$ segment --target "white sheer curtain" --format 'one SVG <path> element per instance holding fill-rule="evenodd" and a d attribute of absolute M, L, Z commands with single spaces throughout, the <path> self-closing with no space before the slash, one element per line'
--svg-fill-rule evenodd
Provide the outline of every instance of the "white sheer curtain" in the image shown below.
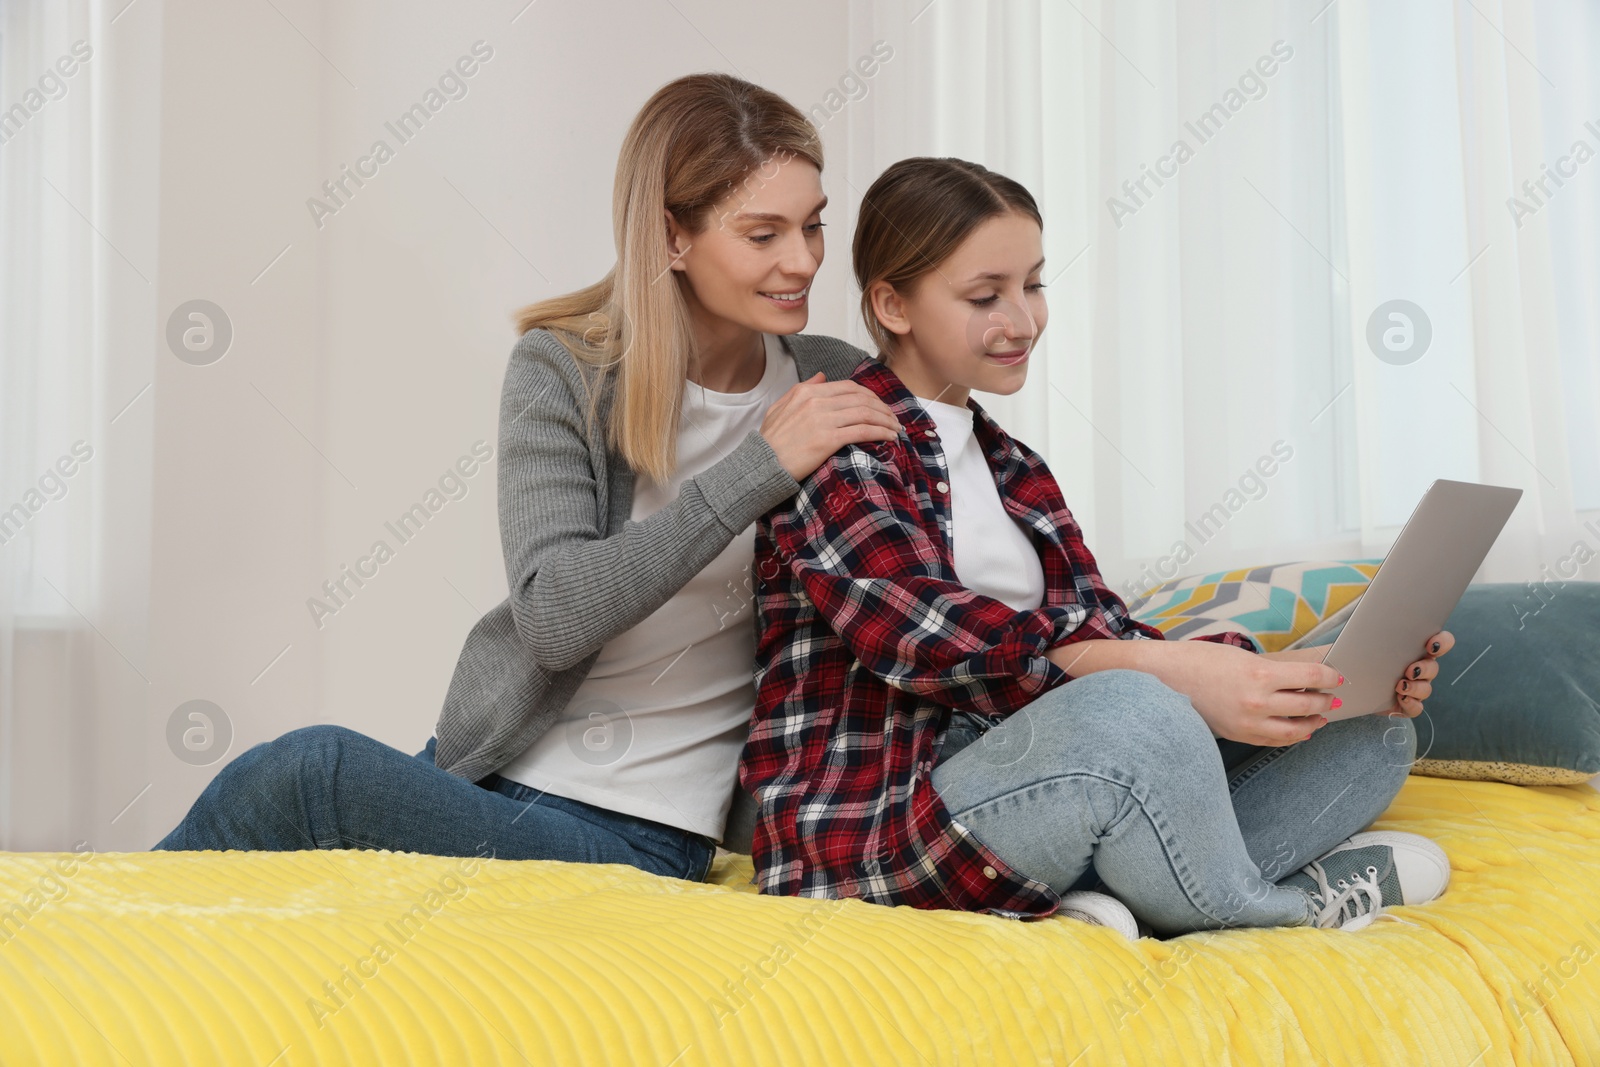
<path fill-rule="evenodd" d="M 143 717 L 148 696 L 149 512 L 151 398 L 148 394 L 154 332 L 152 272 L 156 207 L 150 131 L 142 117 L 158 55 L 144 24 L 85 0 L 5 0 L 0 12 L 0 256 L 0 534 L 0 846 L 8 850 L 67 849 L 80 840 L 99 850 L 145 846 L 132 808 L 145 786 Z"/>
<path fill-rule="evenodd" d="M 1600 363 L 1594 307 L 1600 162 L 1516 229 L 1505 199 L 1585 137 L 1583 109 L 1597 99 L 1589 61 L 1600 41 L 1594 12 L 1579 3 L 1475 3 L 1362 4 L 1356 0 L 1229 3 L 857 3 L 852 50 L 890 41 L 898 76 L 874 87 L 873 105 L 851 109 L 850 189 L 855 199 L 886 164 L 911 154 L 955 155 L 977 160 L 1025 182 L 1044 208 L 1051 326 L 1023 393 L 979 400 L 1048 458 L 1111 584 L 1125 595 L 1178 573 L 1292 559 L 1381 557 L 1428 482 L 1439 476 L 1520 486 L 1526 495 L 1478 579 L 1600 578 L 1600 530 L 1595 414 L 1600 411 Z M 1393 344 L 1413 347 L 1381 359 L 1367 338 L 1375 314 Z M 1421 309 L 1388 318 L 1395 299 Z"/>

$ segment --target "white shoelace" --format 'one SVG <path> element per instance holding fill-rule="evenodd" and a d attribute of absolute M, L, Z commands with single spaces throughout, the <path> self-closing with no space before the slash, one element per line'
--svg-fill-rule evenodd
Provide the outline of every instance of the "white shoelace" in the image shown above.
<path fill-rule="evenodd" d="M 1317 890 L 1311 895 L 1317 906 L 1314 911 L 1314 926 L 1325 929 L 1334 926 L 1355 931 L 1370 924 L 1379 914 L 1383 906 L 1382 892 L 1378 880 L 1379 870 L 1374 866 L 1368 865 L 1364 877 L 1357 877 L 1352 881 L 1338 880 L 1336 889 L 1329 884 L 1326 873 L 1319 862 L 1313 861 L 1304 869 L 1317 884 Z"/>

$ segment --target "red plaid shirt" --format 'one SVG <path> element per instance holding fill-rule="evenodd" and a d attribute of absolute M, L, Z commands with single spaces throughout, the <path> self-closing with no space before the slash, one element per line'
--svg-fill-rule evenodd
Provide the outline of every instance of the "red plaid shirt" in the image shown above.
<path fill-rule="evenodd" d="M 996 723 L 1072 677 L 1045 657 L 1045 650 L 1091 638 L 1163 640 L 1161 630 L 1131 619 L 1122 600 L 1106 586 L 1054 479 L 1040 456 L 1005 433 L 972 399 L 976 431 L 1006 510 L 1027 530 L 1040 555 L 1046 586 L 1041 608 L 1019 611 L 959 583 L 951 559 L 948 472 L 932 419 L 893 372 L 876 360 L 867 360 L 851 376 L 890 404 L 904 428 L 895 440 L 843 447 L 802 483 L 796 495 L 758 521 L 754 561 L 758 635 L 755 712 L 740 768 L 740 781 L 758 802 L 753 851 L 759 889 L 765 893 L 829 898 L 854 897 L 881 904 L 982 911 L 1015 918 L 1053 915 L 1061 900 L 1047 885 L 1014 871 L 947 813 L 928 778 L 954 708 L 978 712 Z M 1232 633 L 1204 637 L 1256 651 L 1251 637 Z"/>

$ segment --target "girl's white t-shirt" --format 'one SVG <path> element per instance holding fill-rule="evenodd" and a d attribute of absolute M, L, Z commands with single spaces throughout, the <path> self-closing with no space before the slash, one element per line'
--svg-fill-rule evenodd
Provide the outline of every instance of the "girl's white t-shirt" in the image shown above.
<path fill-rule="evenodd" d="M 551 728 L 498 773 L 546 792 L 721 839 L 732 800 L 738 764 L 755 704 L 754 669 L 755 643 L 752 568 L 755 531 L 754 522 L 660 608 L 603 646 L 592 668 Z M 767 409 L 799 380 L 794 361 L 774 335 L 763 335 L 766 363 L 760 383 L 746 393 L 717 393 L 686 382 L 678 440 L 676 473 L 662 486 L 643 474 L 636 475 L 631 519 L 643 520 L 677 498 L 683 481 L 711 467 L 761 425 Z"/>
<path fill-rule="evenodd" d="M 1036 549 L 1023 527 L 1004 509 L 997 486 L 974 430 L 975 411 L 967 407 L 919 398 L 919 402 L 935 423 L 948 468 L 953 563 L 958 579 L 970 589 L 1003 602 L 1017 610 L 1030 610 L 1042 606 L 1044 591 L 1044 571 Z"/>

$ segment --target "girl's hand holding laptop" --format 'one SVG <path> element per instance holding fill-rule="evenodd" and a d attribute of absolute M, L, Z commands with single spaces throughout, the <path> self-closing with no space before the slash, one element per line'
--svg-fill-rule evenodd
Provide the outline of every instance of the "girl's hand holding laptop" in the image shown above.
<path fill-rule="evenodd" d="M 1328 722 L 1327 712 L 1343 704 L 1334 692 L 1345 681 L 1338 671 L 1322 662 L 1327 649 L 1318 647 L 1260 654 L 1227 645 L 1201 641 L 1130 643 L 1148 661 L 1139 668 L 1155 674 L 1168 686 L 1187 696 L 1215 736 L 1254 745 L 1279 747 L 1303 741 Z M 1383 713 L 1417 717 L 1431 691 L 1431 680 L 1438 675 L 1437 658 L 1453 648 L 1454 638 L 1443 630 L 1424 642 L 1423 657 L 1409 664 L 1395 684 L 1396 702 Z M 1082 671 L 1084 655 L 1095 651 L 1087 646 L 1127 644 L 1120 642 L 1083 641 L 1059 664 L 1071 672 L 1070 662 Z"/>
<path fill-rule="evenodd" d="M 1410 718 L 1418 716 L 1423 709 L 1423 702 L 1431 693 L 1431 680 L 1438 675 L 1437 659 L 1454 647 L 1454 637 L 1449 631 L 1441 631 L 1424 642 L 1423 657 L 1407 665 L 1395 685 L 1395 703 L 1379 714 L 1398 714 Z M 1323 646 L 1261 654 L 1261 658 L 1289 661 L 1313 662 L 1322 663 L 1326 650 Z"/>

